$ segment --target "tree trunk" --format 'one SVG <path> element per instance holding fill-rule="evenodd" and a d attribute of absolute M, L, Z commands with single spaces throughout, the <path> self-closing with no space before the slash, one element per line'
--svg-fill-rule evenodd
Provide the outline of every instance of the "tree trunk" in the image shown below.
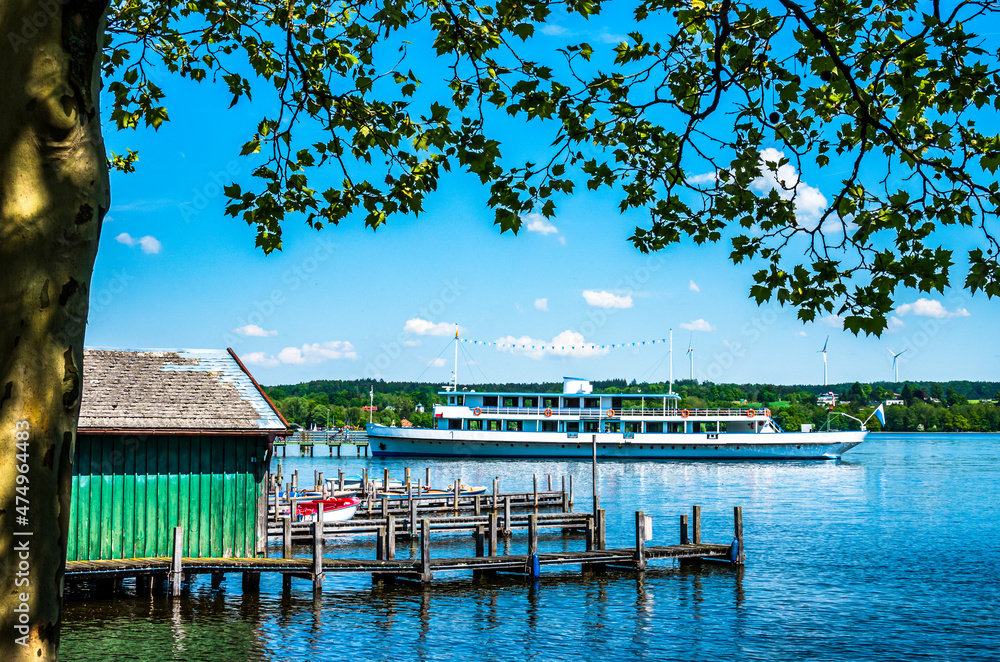
<path fill-rule="evenodd" d="M 81 392 L 82 353 L 92 274 L 102 220 L 109 203 L 108 172 L 99 119 L 100 60 L 107 0 L 0 0 L 0 297 L 0 661 L 56 659 L 67 543 L 73 454 Z"/>

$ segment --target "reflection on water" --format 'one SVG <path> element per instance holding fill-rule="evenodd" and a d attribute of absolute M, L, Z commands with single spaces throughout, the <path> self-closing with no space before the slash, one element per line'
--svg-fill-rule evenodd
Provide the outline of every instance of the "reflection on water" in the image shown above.
<path fill-rule="evenodd" d="M 994 659 L 1000 638 L 994 606 L 1000 597 L 1000 554 L 995 543 L 1000 527 L 992 509 L 1000 494 L 995 435 L 873 436 L 841 462 L 638 462 L 601 464 L 601 497 L 608 510 L 608 546 L 625 546 L 634 542 L 634 510 L 641 509 L 655 518 L 653 545 L 677 542 L 677 517 L 696 503 L 702 505 L 704 541 L 729 542 L 732 537 L 732 505 L 743 505 L 748 564 L 743 570 L 716 563 L 682 567 L 662 560 L 640 575 L 623 569 L 581 574 L 579 566 L 546 568 L 537 584 L 512 575 L 472 579 L 471 573 L 438 573 L 432 586 L 373 584 L 368 575 L 328 575 L 321 594 L 314 596 L 310 582 L 294 579 L 290 592 L 283 594 L 280 577 L 262 575 L 260 596 L 241 596 L 239 576 L 232 575 L 214 591 L 208 576 L 196 578 L 183 598 L 122 598 L 70 603 L 65 611 L 62 657 L 67 660 L 343 660 L 449 660 L 457 658 L 501 660 L 690 659 Z M 504 490 L 531 489 L 531 470 L 556 477 L 573 472 L 578 510 L 589 502 L 589 464 L 580 462 L 446 461 L 429 461 L 435 480 L 487 484 L 500 475 Z M 383 464 L 370 459 L 287 458 L 283 470 L 359 473 L 364 466 L 380 471 Z M 474 546 L 468 534 L 434 536 L 434 555 L 469 555 Z M 583 548 L 583 537 L 542 529 L 540 551 Z M 333 539 L 328 556 L 373 555 L 373 540 Z M 524 553 L 528 541 L 521 530 L 500 546 L 504 553 Z M 398 556 L 416 558 L 417 546 L 401 542 Z M 393 473 L 402 475 L 403 461 L 387 462 Z"/>

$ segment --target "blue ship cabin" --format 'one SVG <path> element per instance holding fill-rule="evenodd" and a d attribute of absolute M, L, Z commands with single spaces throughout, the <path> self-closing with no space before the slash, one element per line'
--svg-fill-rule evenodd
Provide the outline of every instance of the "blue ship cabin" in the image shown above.
<path fill-rule="evenodd" d="M 230 350 L 88 350 L 84 350 L 82 403 L 73 461 L 72 491 L 67 561 L 171 556 L 173 526 L 184 527 L 184 557 L 253 557 L 266 552 L 266 517 L 269 464 L 275 437 L 290 434 L 289 426 L 236 355 Z"/>

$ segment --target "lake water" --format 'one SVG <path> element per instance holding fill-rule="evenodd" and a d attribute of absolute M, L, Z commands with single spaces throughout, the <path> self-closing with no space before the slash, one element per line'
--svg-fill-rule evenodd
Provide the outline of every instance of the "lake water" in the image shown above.
<path fill-rule="evenodd" d="M 644 576 L 625 570 L 582 576 L 578 567 L 545 568 L 537 586 L 517 577 L 473 581 L 469 573 L 438 574 L 430 587 L 374 587 L 367 575 L 327 575 L 321 599 L 314 601 L 310 582 L 294 580 L 291 597 L 282 598 L 280 577 L 263 575 L 260 596 L 242 597 L 236 574 L 214 592 L 206 575 L 193 582 L 188 596 L 72 602 L 65 609 L 61 654 L 63 660 L 589 660 L 594 659 L 733 660 L 1000 660 L 1000 518 L 993 509 L 1000 500 L 1000 434 L 906 435 L 877 434 L 836 462 L 607 462 L 599 465 L 602 505 L 607 511 L 607 547 L 634 546 L 634 512 L 641 509 L 654 518 L 654 545 L 678 542 L 678 516 L 701 504 L 704 542 L 731 542 L 733 505 L 743 506 L 747 563 L 743 570 L 720 564 L 681 569 L 672 562 L 654 561 Z M 464 461 L 316 457 L 283 459 L 284 474 L 296 468 L 311 481 L 314 468 L 334 477 L 339 466 L 351 475 L 388 466 L 396 477 L 409 465 L 418 477 L 430 466 L 434 485 L 460 478 L 466 483 L 488 485 L 499 475 L 503 491 L 531 491 L 531 474 L 574 475 L 576 510 L 590 510 L 590 462 Z M 471 556 L 475 550 L 469 534 L 433 536 L 432 555 Z M 374 540 L 328 540 L 327 556 L 374 555 Z M 539 550 L 583 549 L 583 538 L 542 531 Z M 521 529 L 508 544 L 509 553 L 525 553 L 527 535 Z M 414 553 L 407 543 L 399 543 L 399 557 Z"/>

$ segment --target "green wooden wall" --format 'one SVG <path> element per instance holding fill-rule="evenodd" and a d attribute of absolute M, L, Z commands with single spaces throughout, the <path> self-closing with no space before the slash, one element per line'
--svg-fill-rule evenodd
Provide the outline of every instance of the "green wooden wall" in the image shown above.
<path fill-rule="evenodd" d="M 81 435 L 77 436 L 73 468 L 73 483 L 67 560 L 83 560 L 171 556 L 173 526 L 184 526 L 184 557 L 256 557 L 258 509 L 265 466 L 266 437 L 210 435 Z"/>

